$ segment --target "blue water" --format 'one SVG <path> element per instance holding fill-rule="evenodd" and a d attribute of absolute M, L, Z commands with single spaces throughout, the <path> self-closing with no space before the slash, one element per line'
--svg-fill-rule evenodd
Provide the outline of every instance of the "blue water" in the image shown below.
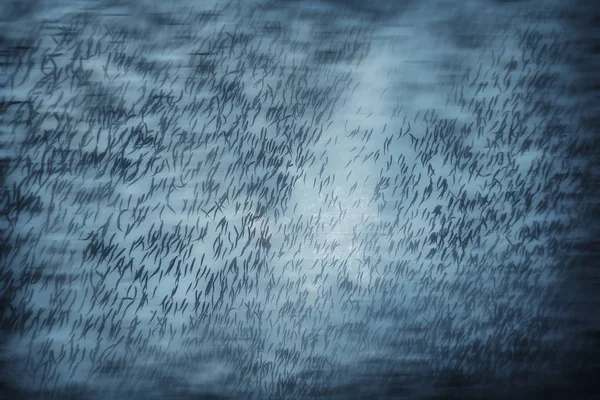
<path fill-rule="evenodd" d="M 286 1 L 218 2 L 36 2 L 29 7 L 7 2 L 2 22 L 4 127 L 2 136 L 4 168 L 2 295 L 4 386 L 9 395 L 61 398 L 413 398 L 532 395 L 545 381 L 563 389 L 584 344 L 579 333 L 590 328 L 580 247 L 594 235 L 588 174 L 596 174 L 592 95 L 586 89 L 578 31 L 559 2 L 447 2 L 394 2 Z"/>

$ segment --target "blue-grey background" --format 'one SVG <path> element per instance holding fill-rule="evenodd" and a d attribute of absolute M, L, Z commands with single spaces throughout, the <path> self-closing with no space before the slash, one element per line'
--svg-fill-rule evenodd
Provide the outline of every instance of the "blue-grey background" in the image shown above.
<path fill-rule="evenodd" d="M 469 398 L 592 398 L 597 340 L 597 155 L 597 12 L 586 2 L 533 1 L 313 1 L 279 0 L 185 1 L 4 1 L 0 10 L 2 63 L 2 253 L 1 257 L 2 389 L 6 398 L 148 399 Z"/>

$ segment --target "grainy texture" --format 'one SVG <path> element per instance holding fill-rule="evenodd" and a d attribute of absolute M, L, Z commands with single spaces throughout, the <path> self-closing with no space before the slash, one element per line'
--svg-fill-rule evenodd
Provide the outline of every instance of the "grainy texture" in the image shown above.
<path fill-rule="evenodd" d="M 5 398 L 110 399 L 350 399 L 593 398 L 598 338 L 598 171 L 598 13 L 587 3 L 548 1 L 264 1 L 45 1 L 4 1 L 0 10 L 2 237 L 0 265 L 2 391 Z"/>

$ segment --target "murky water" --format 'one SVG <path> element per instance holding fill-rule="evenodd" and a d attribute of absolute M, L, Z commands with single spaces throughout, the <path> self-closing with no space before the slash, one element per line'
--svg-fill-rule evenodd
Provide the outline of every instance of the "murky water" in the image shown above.
<path fill-rule="evenodd" d="M 437 396 L 527 395 L 549 380 L 561 388 L 582 345 L 578 332 L 587 328 L 579 279 L 580 247 L 593 233 L 588 177 L 596 171 L 592 96 L 584 90 L 577 33 L 557 1 L 541 9 L 531 2 L 355 2 L 282 0 L 185 3 L 125 2 L 37 3 L 26 12 L 15 6 L 4 21 L 3 139 L 4 173 L 2 280 L 5 390 L 44 397 L 103 398 L 429 398 Z"/>

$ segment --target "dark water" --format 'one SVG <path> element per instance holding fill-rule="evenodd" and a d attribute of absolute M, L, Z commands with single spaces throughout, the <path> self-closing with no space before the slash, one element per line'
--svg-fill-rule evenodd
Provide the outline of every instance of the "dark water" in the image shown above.
<path fill-rule="evenodd" d="M 194 2 L 58 1 L 4 2 L 1 11 L 2 89 L 2 247 L 0 279 L 2 342 L 2 394 L 5 398 L 142 399 L 234 399 L 383 398 L 416 399 L 593 398 L 598 322 L 597 315 L 597 181 L 597 14 L 592 5 L 546 1 L 271 1 Z"/>

